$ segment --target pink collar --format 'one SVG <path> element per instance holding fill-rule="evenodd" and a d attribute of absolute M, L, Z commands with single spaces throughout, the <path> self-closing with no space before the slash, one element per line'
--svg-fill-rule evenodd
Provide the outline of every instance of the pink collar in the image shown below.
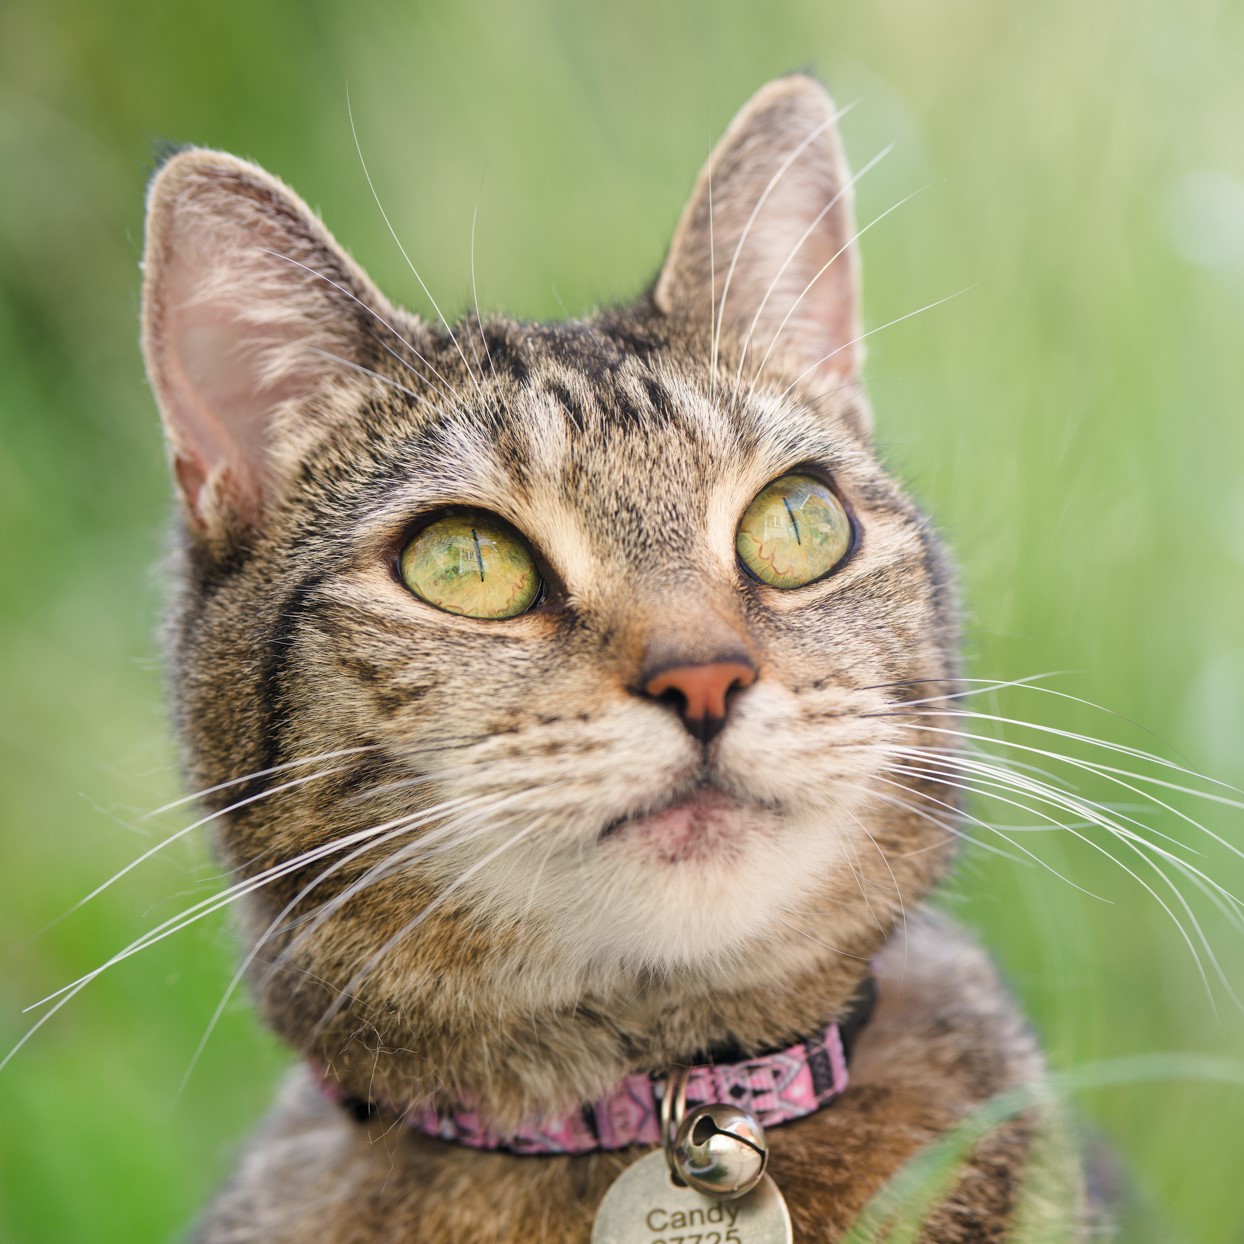
<path fill-rule="evenodd" d="M 529 1124 L 509 1133 L 500 1133 L 482 1124 L 477 1110 L 465 1104 L 440 1112 L 428 1103 L 396 1110 L 381 1102 L 367 1102 L 349 1098 L 319 1069 L 320 1085 L 325 1094 L 365 1118 L 377 1113 L 398 1116 L 411 1130 L 468 1147 L 529 1155 L 577 1154 L 660 1143 L 660 1106 L 667 1080 L 643 1075 L 629 1075 L 602 1097 L 565 1116 Z M 685 1102 L 688 1110 L 705 1103 L 726 1103 L 751 1112 L 765 1128 L 804 1117 L 827 1105 L 844 1092 L 848 1084 L 847 1046 L 855 1024 L 849 1020 L 844 1028 L 833 1022 L 814 1038 L 782 1050 L 731 1063 L 705 1064 L 689 1068 Z"/>

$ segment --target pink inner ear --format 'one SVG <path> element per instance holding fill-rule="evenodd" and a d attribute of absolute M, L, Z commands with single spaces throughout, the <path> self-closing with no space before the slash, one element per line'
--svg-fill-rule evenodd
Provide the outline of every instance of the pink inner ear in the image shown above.
<path fill-rule="evenodd" d="M 333 287 L 312 273 L 271 254 L 256 241 L 241 245 L 218 229 L 173 252 L 163 275 L 163 317 L 149 337 L 150 361 L 177 467 L 176 476 L 192 512 L 204 522 L 203 487 L 220 477 L 220 485 L 209 487 L 212 505 L 237 506 L 253 519 L 260 512 L 279 446 L 273 415 L 288 402 L 308 399 L 343 371 L 328 355 L 349 359 L 358 351 L 354 317 L 341 309 Z"/>
<path fill-rule="evenodd" d="M 176 156 L 159 171 L 150 191 L 144 274 L 144 352 L 170 444 L 174 476 L 194 518 L 204 526 L 259 518 L 266 493 L 274 487 L 286 431 L 274 418 L 285 407 L 293 425 L 316 396 L 349 374 L 346 369 L 372 347 L 359 328 L 358 306 L 375 309 L 378 322 L 386 325 L 395 314 L 301 200 L 263 170 L 223 153 L 193 149 Z"/>
<path fill-rule="evenodd" d="M 257 369 L 261 335 L 248 331 L 235 312 L 219 301 L 200 300 L 191 286 L 196 247 L 189 256 L 174 258 L 168 277 L 161 363 L 164 414 L 174 452 L 174 475 L 192 512 L 202 523 L 207 518 L 203 488 L 210 479 L 217 480 L 211 505 L 228 504 L 239 508 L 252 519 L 260 508 L 264 482 L 264 448 L 270 412 L 283 395 L 263 391 Z"/>
<path fill-rule="evenodd" d="M 191 511 L 197 513 L 199 508 L 200 493 L 206 481 L 206 473 L 201 459 L 196 456 L 174 455 L 172 468 L 177 483 Z"/>
<path fill-rule="evenodd" d="M 858 343 L 858 276 L 847 174 L 832 134 L 824 132 L 778 175 L 763 161 L 757 171 L 740 164 L 733 171 L 737 182 L 731 188 L 745 207 L 752 196 L 769 195 L 742 241 L 725 314 L 748 347 L 744 370 L 816 384 L 819 378 L 854 376 L 861 361 Z M 793 129 L 785 141 L 794 143 L 800 132 Z"/>

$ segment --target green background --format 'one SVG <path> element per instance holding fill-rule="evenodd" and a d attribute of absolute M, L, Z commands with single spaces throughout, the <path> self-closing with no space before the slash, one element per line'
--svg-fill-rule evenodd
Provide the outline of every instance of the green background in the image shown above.
<path fill-rule="evenodd" d="M 459 310 L 470 296 L 470 222 L 478 206 L 476 265 L 481 305 L 539 318 L 573 314 L 638 291 L 654 271 L 696 170 L 733 111 L 768 77 L 812 66 L 853 109 L 843 130 L 857 168 L 890 141 L 897 148 L 859 187 L 861 223 L 916 189 L 921 192 L 864 237 L 867 319 L 873 327 L 970 285 L 965 295 L 872 337 L 868 372 L 886 455 L 928 505 L 962 564 L 972 674 L 993 679 L 1068 670 L 1045 684 L 1106 706 L 1118 717 L 1031 691 L 999 698 L 1000 712 L 1159 751 L 1221 780 L 1244 785 L 1244 142 L 1244 4 L 1203 0 L 806 2 L 585 4 L 258 3 L 50 2 L 0 6 L 0 738 L 0 1047 L 26 1031 L 21 1010 L 219 884 L 201 846 L 180 845 L 46 930 L 83 895 L 186 819 L 141 815 L 180 793 L 167 739 L 156 628 L 165 584 L 159 566 L 169 501 L 157 420 L 135 345 L 143 190 L 156 138 L 218 145 L 258 160 L 299 189 L 393 297 L 428 310 L 372 202 L 351 140 L 346 90 L 382 201 L 439 302 Z M 235 961 L 226 922 L 214 918 L 109 972 L 44 1027 L 0 1076 L 0 1237 L 7 1241 L 165 1240 L 178 1231 L 222 1176 L 286 1059 L 239 1000 L 229 1009 L 180 1097 L 177 1088 Z M 948 901 L 995 949 L 1061 1069 L 1152 1052 L 1244 1058 L 1244 1022 L 1219 981 L 1207 990 L 1173 920 L 1121 867 L 1064 833 L 1029 833 L 1021 842 L 1102 902 L 1040 869 L 970 851 Z M 1244 1239 L 1244 1090 L 1174 1074 L 1085 1091 L 1075 1104 L 1124 1156 L 1158 1238 L 1204 1242 Z M 1185 881 L 1179 885 L 1229 981 L 1244 986 L 1244 935 Z M 1241 861 L 1173 813 L 1157 809 L 1144 823 L 1206 853 L 1197 864 L 1231 890 L 1244 891 Z M 1239 845 L 1244 812 L 1171 794 L 1172 804 Z M 1118 800 L 1108 782 L 1072 772 L 1085 796 Z M 1118 845 L 1187 927 L 1178 900 Z M 1033 824 L 1023 813 L 981 806 L 982 814 Z"/>

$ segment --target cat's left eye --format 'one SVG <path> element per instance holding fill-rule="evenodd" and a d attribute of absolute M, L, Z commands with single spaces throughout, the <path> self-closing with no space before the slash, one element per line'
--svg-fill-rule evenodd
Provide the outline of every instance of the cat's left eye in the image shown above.
<path fill-rule="evenodd" d="M 397 567 L 403 582 L 419 598 L 445 612 L 468 617 L 496 620 L 517 617 L 539 601 L 543 584 L 529 546 L 515 530 L 495 516 L 483 512 L 443 516 L 426 525 L 413 536 L 401 553 Z"/>
<path fill-rule="evenodd" d="M 852 523 L 842 503 L 825 483 L 813 476 L 792 472 L 771 482 L 755 497 L 742 517 L 736 536 L 736 550 L 744 567 L 762 582 L 781 589 L 799 588 L 826 576 L 846 558 L 853 544 Z"/>

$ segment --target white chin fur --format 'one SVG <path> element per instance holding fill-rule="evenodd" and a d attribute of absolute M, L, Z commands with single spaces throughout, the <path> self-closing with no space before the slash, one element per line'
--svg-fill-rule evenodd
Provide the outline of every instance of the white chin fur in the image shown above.
<path fill-rule="evenodd" d="M 790 815 L 758 809 L 741 810 L 727 830 L 715 830 L 717 840 L 685 858 L 668 859 L 655 841 L 627 827 L 592 844 L 569 845 L 551 855 L 536 843 L 527 851 L 515 853 L 507 868 L 491 871 L 472 889 L 491 920 L 537 927 L 552 943 L 555 956 L 568 971 L 645 969 L 660 972 L 725 968 L 786 929 L 783 923 L 840 868 L 846 868 L 854 845 L 848 838 L 854 796 L 847 794 L 845 804 Z"/>
<path fill-rule="evenodd" d="M 843 829 L 844 817 L 827 810 L 819 814 L 804 813 L 795 820 L 778 813 L 757 810 L 741 814 L 733 838 L 693 857 L 670 862 L 652 850 L 650 843 L 604 841 L 591 883 L 576 905 L 564 912 L 567 946 L 578 946 L 590 957 L 661 970 L 723 966 L 782 929 L 782 922 L 823 886 L 834 868 L 846 867 L 847 847 Z"/>

